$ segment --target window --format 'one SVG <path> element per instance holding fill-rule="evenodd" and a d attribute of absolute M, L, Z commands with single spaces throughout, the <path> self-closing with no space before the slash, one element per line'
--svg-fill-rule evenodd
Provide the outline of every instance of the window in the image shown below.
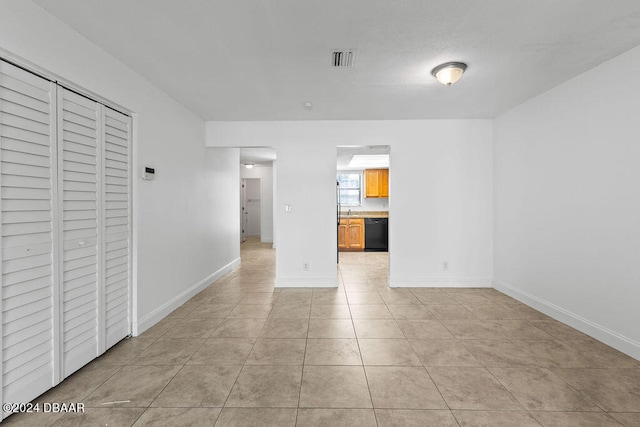
<path fill-rule="evenodd" d="M 337 179 L 339 186 L 339 203 L 343 206 L 361 206 L 362 186 L 362 173 L 358 172 L 352 172 L 348 173 L 337 173 Z"/>

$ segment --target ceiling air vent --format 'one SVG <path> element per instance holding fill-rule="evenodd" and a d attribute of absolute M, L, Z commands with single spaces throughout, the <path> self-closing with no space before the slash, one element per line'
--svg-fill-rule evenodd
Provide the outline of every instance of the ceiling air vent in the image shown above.
<path fill-rule="evenodd" d="M 353 48 L 348 50 L 333 50 L 331 54 L 331 67 L 354 67 L 355 51 Z"/>

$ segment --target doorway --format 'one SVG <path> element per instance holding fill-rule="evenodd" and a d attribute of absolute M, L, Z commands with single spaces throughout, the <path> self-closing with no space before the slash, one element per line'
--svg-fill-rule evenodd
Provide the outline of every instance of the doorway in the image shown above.
<path fill-rule="evenodd" d="M 337 187 L 336 196 L 338 229 L 337 234 L 337 246 L 338 254 L 349 253 L 348 259 L 357 259 L 366 264 L 370 262 L 383 260 L 388 264 L 390 194 L 389 187 L 390 175 L 390 148 L 387 144 L 378 146 L 337 146 Z M 336 259 L 341 262 L 339 255 Z"/>
<path fill-rule="evenodd" d="M 261 236 L 261 183 L 259 178 L 246 178 L 242 180 L 242 237 L 242 241 L 246 241 L 247 237 L 257 237 Z"/>

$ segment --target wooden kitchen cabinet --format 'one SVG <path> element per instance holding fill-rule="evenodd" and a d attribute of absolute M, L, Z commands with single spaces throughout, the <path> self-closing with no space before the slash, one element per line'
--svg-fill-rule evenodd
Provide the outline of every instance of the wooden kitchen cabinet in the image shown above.
<path fill-rule="evenodd" d="M 367 169 L 365 172 L 365 197 L 372 198 L 387 198 L 389 195 L 388 187 L 389 173 L 389 169 Z"/>
<path fill-rule="evenodd" d="M 364 251 L 364 218 L 341 218 L 338 228 L 338 247 L 340 251 Z"/>

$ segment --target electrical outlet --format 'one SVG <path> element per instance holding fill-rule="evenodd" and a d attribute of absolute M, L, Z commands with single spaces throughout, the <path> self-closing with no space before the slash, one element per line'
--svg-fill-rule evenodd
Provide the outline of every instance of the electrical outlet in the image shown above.
<path fill-rule="evenodd" d="M 445 271 L 449 270 L 449 263 L 448 261 L 444 261 L 442 264 L 443 270 L 445 270 Z"/>
<path fill-rule="evenodd" d="M 305 262 L 304 264 L 303 262 L 303 271 L 309 271 L 309 263 Z"/>

